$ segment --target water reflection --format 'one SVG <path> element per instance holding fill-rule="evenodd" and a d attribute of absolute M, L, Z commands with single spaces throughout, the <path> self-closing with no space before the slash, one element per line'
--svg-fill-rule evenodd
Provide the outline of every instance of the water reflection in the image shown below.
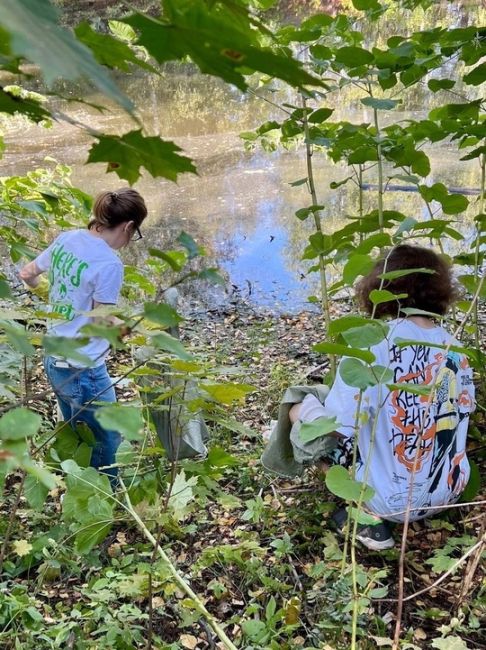
<path fill-rule="evenodd" d="M 255 303 L 279 310 L 298 310 L 307 305 L 307 297 L 317 292 L 317 277 L 306 275 L 307 269 L 300 259 L 312 227 L 312 220 L 302 223 L 293 216 L 296 210 L 311 203 L 305 186 L 292 187 L 288 184 L 307 175 L 303 150 L 266 154 L 260 151 L 245 152 L 237 133 L 256 127 L 265 120 L 283 118 L 278 110 L 262 100 L 229 87 L 215 79 L 192 73 L 190 67 L 181 75 L 179 67 L 175 72 L 168 69 L 160 78 L 132 76 L 126 91 L 136 102 L 147 133 L 174 139 L 197 163 L 199 176 L 185 175 L 175 184 L 145 174 L 135 187 L 148 199 L 149 215 L 143 246 L 163 248 L 172 244 L 181 230 L 185 230 L 204 246 L 228 275 L 230 285 Z M 73 167 L 73 182 L 92 195 L 103 189 L 114 189 L 121 183 L 114 174 L 105 174 L 104 165 L 83 165 L 90 142 L 81 130 L 67 124 L 57 124 L 50 130 L 20 122 L 6 133 L 7 152 L 3 160 L 2 175 L 19 174 L 42 164 L 46 154 Z M 331 164 L 323 154 L 315 154 L 314 161 L 319 202 L 324 205 L 324 229 L 328 232 L 344 225 L 348 216 L 356 216 L 358 212 L 358 189 L 350 183 L 333 191 L 328 184 L 350 175 L 345 167 Z M 428 183 L 441 182 L 450 187 L 479 187 L 478 161 L 459 162 L 455 146 L 441 145 L 427 148 L 433 168 Z M 120 133 L 136 127 L 129 117 L 114 108 L 104 114 L 82 105 L 68 107 L 60 103 L 74 118 L 103 130 Z M 431 95 L 425 86 L 418 85 L 407 95 L 400 111 L 382 115 L 385 122 L 424 118 L 429 110 L 445 100 L 442 94 Z M 336 110 L 332 119 L 346 119 L 353 122 L 371 122 L 372 114 L 358 102 L 362 91 L 349 87 L 333 100 Z M 417 194 L 394 192 L 385 194 L 385 207 L 421 219 L 430 218 Z M 294 101 L 291 91 L 279 91 L 268 95 L 276 101 Z M 365 193 L 365 212 L 376 207 L 376 192 Z M 129 255 L 142 266 L 145 253 L 141 247 L 133 247 Z M 475 211 L 472 205 L 465 218 L 465 235 L 471 237 L 471 218 Z M 377 183 L 376 175 L 370 172 L 366 182 Z M 101 97 L 89 96 L 91 102 L 101 101 Z M 468 93 L 476 93 L 476 88 L 465 88 Z M 391 166 L 385 173 L 393 174 Z"/>

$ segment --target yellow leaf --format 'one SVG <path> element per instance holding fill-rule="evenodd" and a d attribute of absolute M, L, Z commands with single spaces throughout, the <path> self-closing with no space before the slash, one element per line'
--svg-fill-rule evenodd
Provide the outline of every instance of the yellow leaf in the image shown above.
<path fill-rule="evenodd" d="M 300 600 L 296 597 L 292 597 L 287 603 L 285 607 L 285 623 L 288 625 L 296 624 L 299 622 L 300 606 Z"/>
<path fill-rule="evenodd" d="M 31 544 L 26 540 L 18 540 L 13 542 L 14 552 L 20 557 L 28 555 L 33 548 Z"/>

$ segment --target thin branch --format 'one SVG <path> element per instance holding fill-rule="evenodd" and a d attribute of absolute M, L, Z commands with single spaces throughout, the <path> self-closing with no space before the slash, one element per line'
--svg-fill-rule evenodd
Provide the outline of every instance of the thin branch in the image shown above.
<path fill-rule="evenodd" d="M 478 549 L 486 544 L 486 532 L 473 547 L 472 547 L 464 554 L 443 574 L 432 584 L 400 600 L 403 602 L 407 602 L 416 598 L 428 592 L 439 585 L 450 575 L 469 557 Z M 384 602 L 392 602 L 396 603 L 400 599 L 377 599 L 377 601 Z"/>
<path fill-rule="evenodd" d="M 189 597 L 193 602 L 195 609 L 202 614 L 210 626 L 226 647 L 229 650 L 238 650 L 232 642 L 226 634 L 220 623 L 216 619 L 206 608 L 200 597 L 194 592 L 190 586 L 180 574 L 170 559 L 161 547 L 157 545 L 157 541 L 141 519 L 131 503 L 130 498 L 122 479 L 119 480 L 125 495 L 126 508 L 133 518 L 146 538 L 153 544 L 158 554 L 166 564 L 169 572 L 174 581 Z"/>

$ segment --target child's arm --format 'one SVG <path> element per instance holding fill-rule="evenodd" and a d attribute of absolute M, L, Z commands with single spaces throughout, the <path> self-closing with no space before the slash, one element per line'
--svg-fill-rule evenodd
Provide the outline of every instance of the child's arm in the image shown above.
<path fill-rule="evenodd" d="M 25 284 L 34 289 L 38 286 L 41 279 L 40 276 L 43 272 L 43 271 L 39 269 L 35 261 L 35 260 L 28 263 L 20 270 L 19 275 L 21 279 Z"/>

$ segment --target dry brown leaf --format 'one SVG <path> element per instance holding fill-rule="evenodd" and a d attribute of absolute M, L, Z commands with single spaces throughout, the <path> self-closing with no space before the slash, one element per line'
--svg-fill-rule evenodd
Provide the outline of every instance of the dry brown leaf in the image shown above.
<path fill-rule="evenodd" d="M 182 647 L 187 648 L 190 650 L 192 650 L 196 649 L 198 644 L 198 640 L 195 636 L 188 634 L 182 634 L 179 640 L 182 646 Z"/>

